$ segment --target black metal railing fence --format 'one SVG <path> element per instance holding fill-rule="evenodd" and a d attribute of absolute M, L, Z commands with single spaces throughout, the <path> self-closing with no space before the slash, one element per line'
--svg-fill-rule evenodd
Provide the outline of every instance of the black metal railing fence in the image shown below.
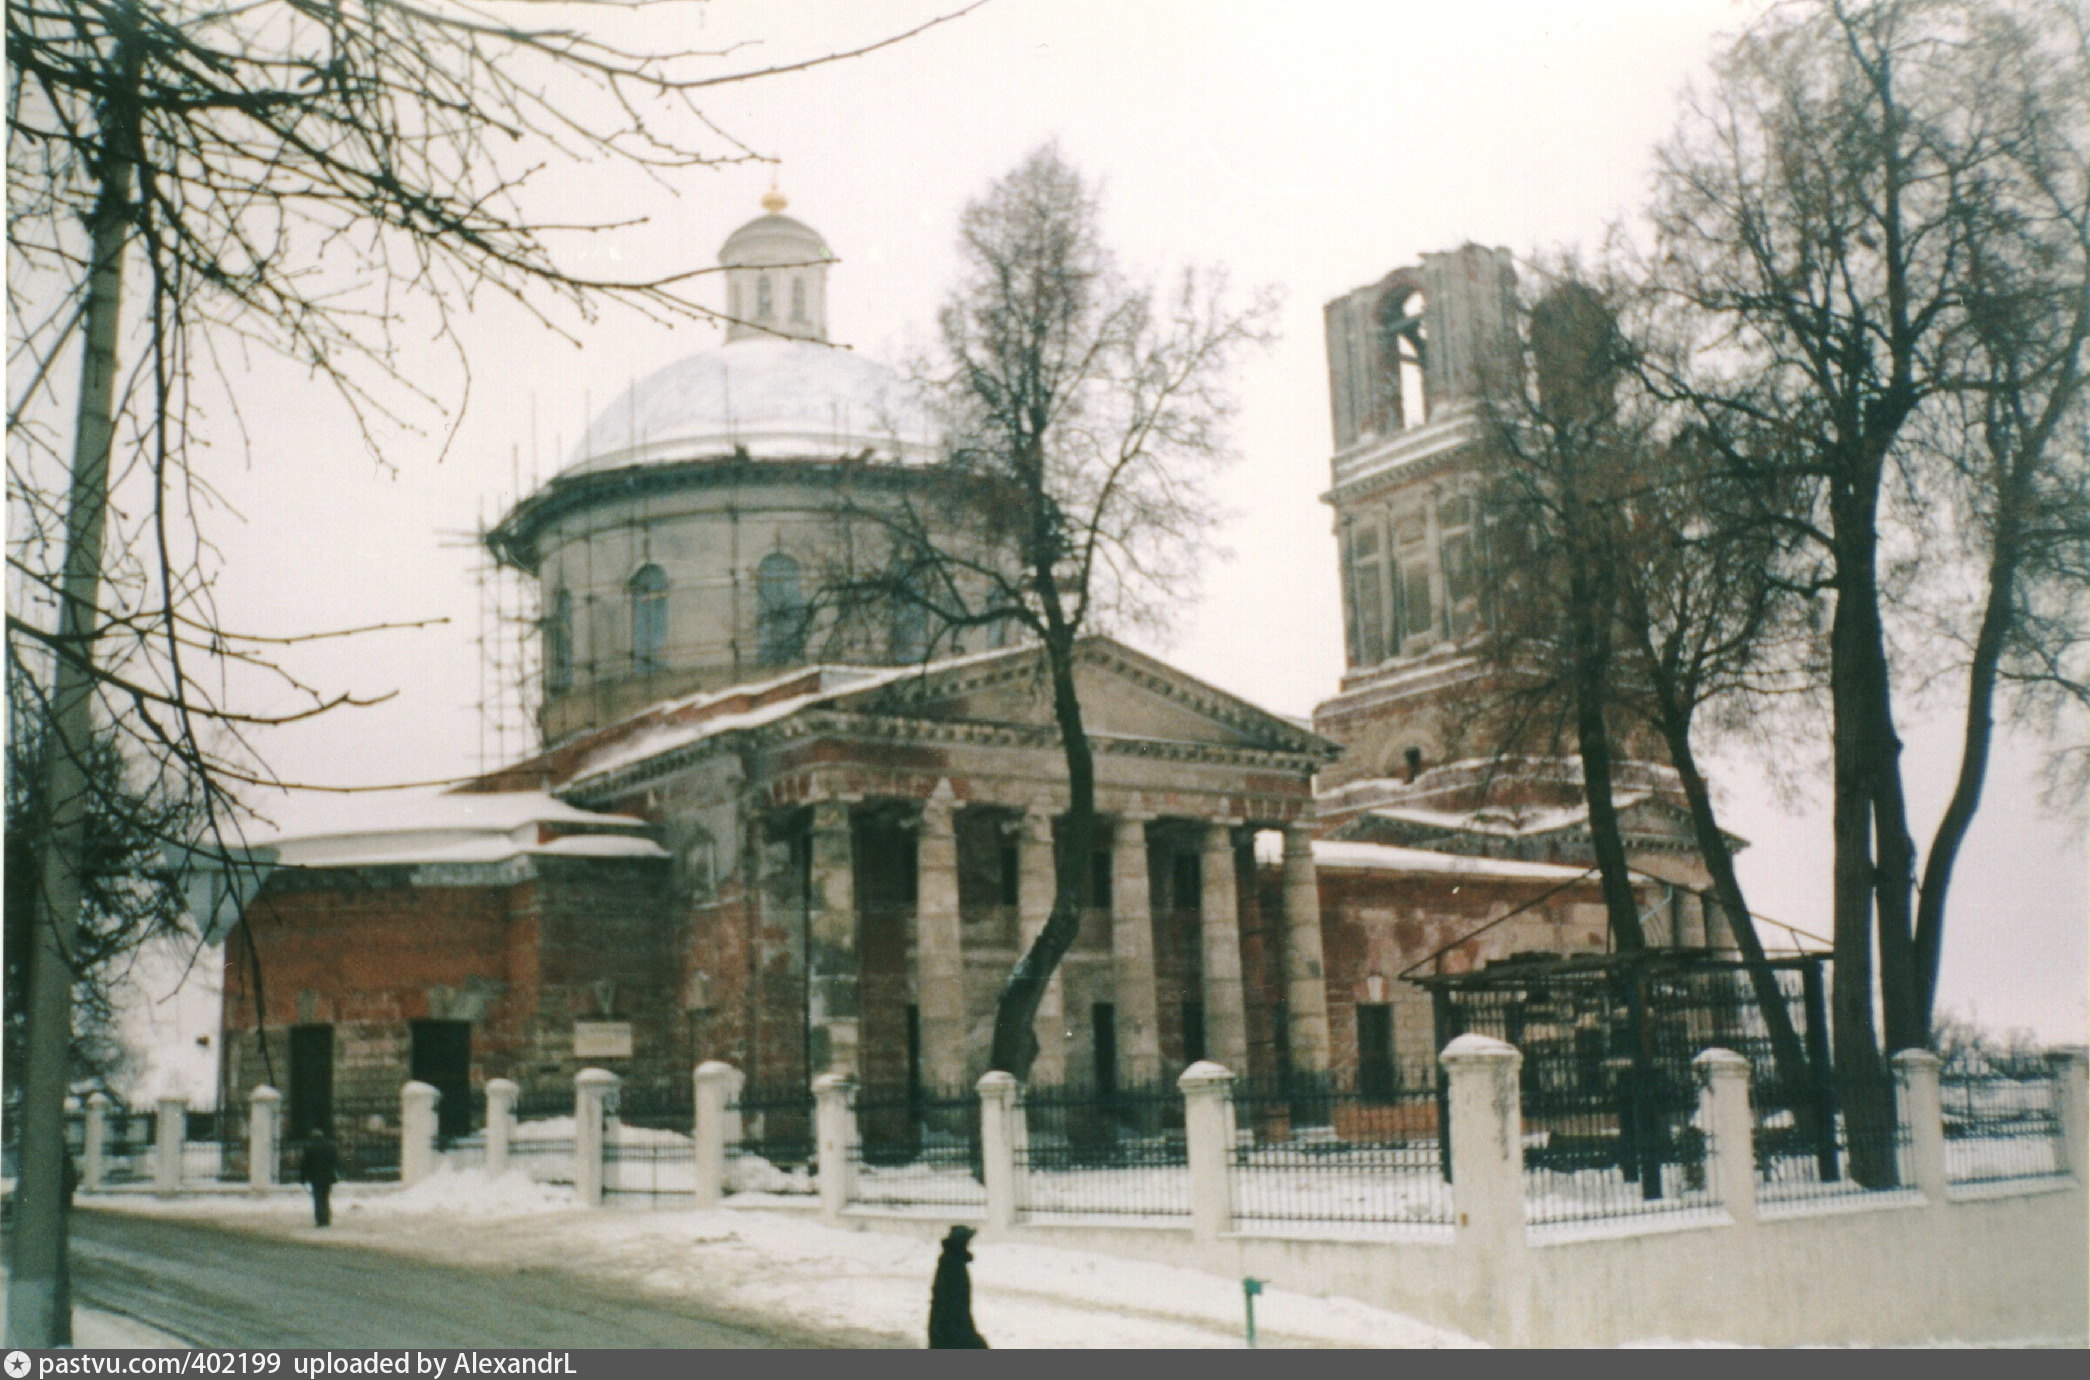
<path fill-rule="evenodd" d="M 1026 1174 L 1027 1207 L 1034 1216 L 1183 1217 L 1191 1211 L 1182 1095 L 1172 1083 L 1149 1086 L 1112 1088 L 1066 1087 L 1031 1088 L 1024 1093 L 1025 1143 L 1017 1148 L 1018 1172 Z"/>
<path fill-rule="evenodd" d="M 1440 1149 L 1440 1111 L 1435 1069 L 1425 1069 L 1362 1086 L 1336 1078 L 1309 1080 L 1297 1077 L 1270 1085 L 1237 1080 L 1232 1091 L 1237 1140 L 1232 1157 L 1234 1211 L 1237 1221 L 1266 1224 L 1334 1223 L 1355 1224 L 1415 1223 L 1448 1224 L 1455 1218 Z"/>
<path fill-rule="evenodd" d="M 776 1085 L 745 1084 L 728 1101 L 730 1124 L 727 1139 L 726 1191 L 730 1193 L 771 1193 L 808 1196 L 816 1191 L 817 1151 L 814 1118 L 815 1097 L 808 1086 L 788 1083 Z"/>
<path fill-rule="evenodd" d="M 873 1087 L 858 1090 L 854 1103 L 857 1134 L 853 1156 L 856 1201 L 891 1207 L 976 1208 L 986 1203 L 981 1156 L 981 1107 L 978 1093 L 971 1088 Z"/>
<path fill-rule="evenodd" d="M 614 1116 L 606 1118 L 603 1141 L 603 1193 L 609 1201 L 655 1203 L 666 1197 L 692 1195 L 695 1187 L 695 1158 L 693 1089 L 686 1083 L 653 1088 L 621 1089 L 616 1098 Z"/>
<path fill-rule="evenodd" d="M 2066 1172 L 2063 1132 L 2058 1101 L 2060 1086 L 2054 1075 L 2011 1076 L 1993 1072 L 1953 1073 L 1941 1080 L 1945 1169 L 1948 1182 L 1969 1184 L 2046 1177 Z"/>

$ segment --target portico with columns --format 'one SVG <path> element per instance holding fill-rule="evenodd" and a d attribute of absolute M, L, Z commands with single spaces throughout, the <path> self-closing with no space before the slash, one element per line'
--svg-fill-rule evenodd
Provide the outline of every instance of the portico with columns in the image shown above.
<path fill-rule="evenodd" d="M 1064 847 L 1065 767 L 1037 649 L 1013 648 L 894 672 L 818 668 L 764 692 L 596 742 L 569 761 L 568 799 L 657 817 L 731 813 L 740 842 L 710 904 L 693 907 L 689 965 L 711 1008 L 692 1057 L 729 1059 L 766 1085 L 843 1072 L 869 1087 L 964 1089 L 985 1070 L 999 990 L 1020 953 L 1045 925 L 1054 899 L 1056 850 Z M 1325 1070 L 1330 1042 L 1311 840 L 1312 777 L 1334 748 L 1308 731 L 1106 638 L 1083 643 L 1077 677 L 1096 758 L 1096 812 L 1089 910 L 1039 1009 L 1034 1083 L 1151 1087 L 1203 1057 L 1260 1075 Z M 1286 882 L 1277 915 L 1257 897 L 1253 840 L 1262 829 L 1283 832 Z"/>

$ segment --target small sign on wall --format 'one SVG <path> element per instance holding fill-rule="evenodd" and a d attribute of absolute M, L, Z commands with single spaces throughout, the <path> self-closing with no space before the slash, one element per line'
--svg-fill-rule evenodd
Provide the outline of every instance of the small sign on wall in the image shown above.
<path fill-rule="evenodd" d="M 633 1051 L 632 1028 L 630 1022 L 580 1021 L 574 1024 L 573 1048 L 574 1057 L 579 1059 L 602 1058 L 630 1058 Z"/>

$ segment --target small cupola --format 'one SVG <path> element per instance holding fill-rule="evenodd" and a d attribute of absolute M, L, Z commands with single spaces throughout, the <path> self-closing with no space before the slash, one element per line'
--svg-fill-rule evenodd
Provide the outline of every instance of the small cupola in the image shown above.
<path fill-rule="evenodd" d="M 728 237 L 720 252 L 720 262 L 727 272 L 727 344 L 742 340 L 789 338 L 825 342 L 827 338 L 825 278 L 833 257 L 820 233 L 783 213 L 788 201 L 774 187 L 763 199 L 765 214 L 741 226 Z"/>

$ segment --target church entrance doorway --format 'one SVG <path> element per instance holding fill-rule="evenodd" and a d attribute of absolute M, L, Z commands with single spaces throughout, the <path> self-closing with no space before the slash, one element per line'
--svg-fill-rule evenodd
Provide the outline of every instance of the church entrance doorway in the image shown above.
<path fill-rule="evenodd" d="M 411 1024 L 410 1077 L 434 1087 L 440 1095 L 437 1107 L 438 1136 L 445 1140 L 472 1134 L 472 1116 L 470 1076 L 471 1024 L 463 1021 L 423 1020 Z"/>
<path fill-rule="evenodd" d="M 294 1141 L 301 1140 L 317 1127 L 332 1132 L 333 1030 L 331 1024 L 295 1025 L 289 1031 L 290 1050 L 288 1117 L 288 1137 Z"/>

